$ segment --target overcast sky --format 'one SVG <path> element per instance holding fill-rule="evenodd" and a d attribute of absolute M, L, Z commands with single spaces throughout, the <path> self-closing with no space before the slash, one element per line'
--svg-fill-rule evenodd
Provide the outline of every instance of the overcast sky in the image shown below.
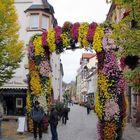
<path fill-rule="evenodd" d="M 105 21 L 107 13 L 108 13 L 110 5 L 105 3 L 105 0 L 48 0 L 49 3 L 54 7 L 55 13 L 55 18 L 57 19 L 59 27 L 60 26 L 62 26 L 65 21 L 69 21 L 73 23 L 76 22 L 86 22 L 90 23 L 94 21 L 95 22 L 100 23 L 104 21 Z M 75 78 L 76 72 L 79 66 L 80 60 L 81 55 L 83 51 L 78 49 L 79 50 L 73 51 L 67 51 L 61 54 L 62 63 L 64 68 L 64 75 L 63 80 L 68 83 L 73 80 L 75 80 Z"/>

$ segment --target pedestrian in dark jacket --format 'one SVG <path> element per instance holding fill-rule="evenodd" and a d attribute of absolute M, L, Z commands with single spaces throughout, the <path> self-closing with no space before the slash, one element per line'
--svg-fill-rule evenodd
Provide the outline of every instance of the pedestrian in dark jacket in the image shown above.
<path fill-rule="evenodd" d="M 91 110 L 91 106 L 89 102 L 87 102 L 86 106 L 87 110 L 87 114 L 89 114 Z"/>
<path fill-rule="evenodd" d="M 62 113 L 62 123 L 65 124 L 67 123 L 68 117 L 69 108 L 66 106 L 64 106 Z"/>
<path fill-rule="evenodd" d="M 44 112 L 42 107 L 40 106 L 38 101 L 35 101 L 34 107 L 33 107 L 31 111 L 31 115 L 33 122 L 33 128 L 34 136 L 34 140 L 37 140 L 37 129 L 38 127 L 39 136 L 39 140 L 43 139 L 42 138 L 42 121 L 44 116 Z"/>
<path fill-rule="evenodd" d="M 52 136 L 52 140 L 58 140 L 57 128 L 58 122 L 58 113 L 54 106 L 51 108 L 49 119 L 50 127 L 50 128 Z"/>

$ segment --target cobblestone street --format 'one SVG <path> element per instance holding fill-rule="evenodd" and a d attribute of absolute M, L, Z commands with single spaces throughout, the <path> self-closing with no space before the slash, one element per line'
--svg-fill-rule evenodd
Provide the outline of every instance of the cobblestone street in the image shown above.
<path fill-rule="evenodd" d="M 58 126 L 58 130 L 59 140 L 97 140 L 96 128 L 97 120 L 95 113 L 91 112 L 91 114 L 87 115 L 86 112 L 86 108 L 78 106 L 79 105 L 75 105 L 71 107 L 71 110 L 69 116 L 69 120 L 67 124 L 65 125 L 60 122 Z M 8 126 L 8 123 L 9 122 L 3 122 L 5 123 L 3 126 L 3 136 L 0 140 L 32 140 L 33 138 L 32 134 L 31 133 L 19 134 L 16 133 L 17 126 L 17 122 L 13 121 L 11 123 L 10 121 Z M 124 140 L 139 140 L 140 136 L 140 129 L 138 128 L 134 128 L 129 124 L 127 124 L 127 125 L 124 136 Z M 43 140 L 51 140 L 51 134 L 49 130 L 48 134 L 43 134 Z"/>

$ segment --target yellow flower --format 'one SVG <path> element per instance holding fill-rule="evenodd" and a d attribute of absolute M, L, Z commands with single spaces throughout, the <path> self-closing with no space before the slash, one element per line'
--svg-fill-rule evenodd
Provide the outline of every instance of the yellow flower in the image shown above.
<path fill-rule="evenodd" d="M 54 52 L 56 48 L 55 37 L 55 31 L 51 29 L 48 31 L 47 41 L 49 49 L 50 52 Z"/>
<path fill-rule="evenodd" d="M 117 128 L 115 123 L 111 122 L 107 122 L 106 124 L 105 122 L 105 126 L 103 130 L 104 132 L 104 139 L 107 140 L 116 140 L 116 130 Z"/>
<path fill-rule="evenodd" d="M 50 77 L 47 83 L 47 93 L 50 97 L 51 96 L 52 88 L 52 82 Z"/>
<path fill-rule="evenodd" d="M 87 48 L 88 46 L 88 42 L 86 36 L 87 38 L 87 36 L 89 25 L 89 24 L 85 22 L 81 24 L 79 28 L 78 37 L 78 41 L 80 44 L 81 49 L 83 47 Z"/>
<path fill-rule="evenodd" d="M 26 107 L 28 114 L 31 110 L 31 97 L 28 91 L 26 99 Z"/>
<path fill-rule="evenodd" d="M 102 28 L 98 26 L 95 31 L 95 33 L 93 39 L 93 49 L 97 52 L 101 52 L 102 50 L 102 41 L 103 33 L 104 33 Z"/>
<path fill-rule="evenodd" d="M 38 36 L 34 38 L 33 43 L 35 50 L 35 56 L 38 56 L 39 55 L 43 57 L 45 55 L 45 51 L 43 47 L 42 46 L 42 40 L 41 36 Z"/>
<path fill-rule="evenodd" d="M 99 72 L 98 77 L 98 88 L 99 90 L 96 94 L 96 101 L 95 110 L 99 119 L 102 119 L 103 118 L 105 114 L 104 113 L 104 108 L 106 100 L 112 97 L 111 93 L 110 95 L 108 91 L 111 84 L 108 83 L 109 81 L 105 75 L 101 72 Z"/>
<path fill-rule="evenodd" d="M 67 47 L 70 45 L 70 39 L 67 34 L 68 33 L 64 33 L 62 34 L 61 35 L 62 41 L 64 46 Z"/>
<path fill-rule="evenodd" d="M 32 71 L 31 74 L 31 78 L 30 83 L 32 92 L 31 93 L 32 95 L 39 96 L 40 95 L 42 91 L 40 78 L 38 72 L 34 71 Z"/>

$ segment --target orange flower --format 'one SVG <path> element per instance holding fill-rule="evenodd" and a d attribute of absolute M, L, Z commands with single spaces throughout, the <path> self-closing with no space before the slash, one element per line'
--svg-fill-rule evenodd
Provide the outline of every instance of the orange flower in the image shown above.
<path fill-rule="evenodd" d="M 34 61 L 30 59 L 29 60 L 29 71 L 35 71 L 36 70 L 36 66 Z"/>

